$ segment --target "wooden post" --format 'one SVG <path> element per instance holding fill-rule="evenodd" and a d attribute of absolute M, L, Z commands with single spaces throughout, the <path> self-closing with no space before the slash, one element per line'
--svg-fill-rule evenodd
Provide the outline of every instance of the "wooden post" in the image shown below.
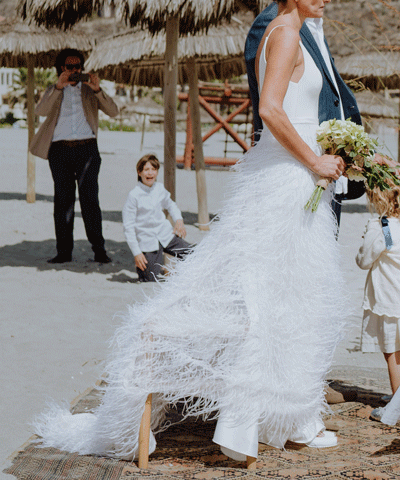
<path fill-rule="evenodd" d="M 28 134 L 27 170 L 27 192 L 26 199 L 28 203 L 35 203 L 35 158 L 29 151 L 29 146 L 33 138 L 35 132 L 34 95 L 34 56 L 27 54 L 27 112 Z"/>
<path fill-rule="evenodd" d="M 140 151 L 144 150 L 143 149 L 144 139 L 145 130 L 146 126 L 146 119 L 147 117 L 145 113 L 143 116 L 142 128 L 141 137 L 141 142 Z"/>
<path fill-rule="evenodd" d="M 250 470 L 256 470 L 256 463 L 257 459 L 254 457 L 247 456 L 247 469 Z"/>
<path fill-rule="evenodd" d="M 399 111 L 398 128 L 398 148 L 397 163 L 400 163 L 400 75 L 399 78 Z"/>
<path fill-rule="evenodd" d="M 200 230 L 209 230 L 209 216 L 207 204 L 207 197 L 205 173 L 205 167 L 201 129 L 201 124 L 199 100 L 198 79 L 196 62 L 194 58 L 187 59 L 187 68 L 189 83 L 189 97 L 190 101 L 189 105 L 192 122 L 193 139 L 196 174 L 196 182 L 198 202 L 198 220 Z"/>
<path fill-rule="evenodd" d="M 192 163 L 193 141 L 193 135 L 191 115 L 190 106 L 190 101 L 188 97 L 187 113 L 186 132 L 186 139 L 184 155 L 184 170 L 190 170 Z"/>
<path fill-rule="evenodd" d="M 179 25 L 179 16 L 168 16 L 166 22 L 166 45 L 165 58 L 164 81 L 164 186 L 170 192 L 172 200 L 176 200 L 175 189 L 176 150 L 176 115 L 177 93 L 178 67 L 178 47 Z"/>
<path fill-rule="evenodd" d="M 145 403 L 145 407 L 141 422 L 139 433 L 139 452 L 138 467 L 142 469 L 148 469 L 149 449 L 150 432 L 151 418 L 151 414 L 152 394 L 149 394 L 147 398 Z"/>

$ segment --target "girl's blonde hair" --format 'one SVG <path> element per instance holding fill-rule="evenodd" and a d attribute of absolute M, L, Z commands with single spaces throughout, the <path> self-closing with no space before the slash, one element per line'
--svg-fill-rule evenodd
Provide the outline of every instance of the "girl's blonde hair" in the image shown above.
<path fill-rule="evenodd" d="M 387 182 L 390 187 L 391 188 L 383 191 L 378 187 L 376 187 L 371 191 L 367 186 L 366 192 L 369 202 L 372 204 L 376 211 L 380 216 L 395 217 L 400 218 L 400 186 L 394 184 L 391 180 L 387 180 Z"/>

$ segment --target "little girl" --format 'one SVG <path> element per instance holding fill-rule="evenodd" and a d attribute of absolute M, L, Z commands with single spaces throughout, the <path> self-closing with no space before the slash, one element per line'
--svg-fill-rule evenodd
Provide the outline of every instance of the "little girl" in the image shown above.
<path fill-rule="evenodd" d="M 369 220 L 364 237 L 364 241 L 356 257 L 356 262 L 360 268 L 369 270 L 366 281 L 363 306 L 364 312 L 362 331 L 362 352 L 383 352 L 387 364 L 391 386 L 393 393 L 397 391 L 400 384 L 400 202 L 400 187 L 391 183 L 391 189 L 383 191 L 376 187 L 372 190 L 367 189 L 367 196 L 380 217 Z M 372 411 L 371 418 L 380 421 L 385 421 L 384 415 L 387 410 L 391 410 L 395 398 L 385 407 L 380 407 Z M 400 403 L 400 392 L 396 403 Z"/>

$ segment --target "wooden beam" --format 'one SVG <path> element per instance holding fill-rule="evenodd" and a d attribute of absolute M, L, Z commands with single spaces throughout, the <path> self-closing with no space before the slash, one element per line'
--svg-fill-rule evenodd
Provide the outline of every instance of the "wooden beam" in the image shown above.
<path fill-rule="evenodd" d="M 201 124 L 199 100 L 198 82 L 198 78 L 196 62 L 194 58 L 187 59 L 189 87 L 189 102 L 190 114 L 192 121 L 192 125 L 194 152 L 196 175 L 196 181 L 198 204 L 198 221 L 200 230 L 209 230 L 209 216 L 207 204 L 207 197 L 205 173 L 205 166 L 203 150 L 203 144 L 201 130 Z"/>
<path fill-rule="evenodd" d="M 179 16 L 168 16 L 166 22 L 166 44 L 165 57 L 164 80 L 164 186 L 170 192 L 172 200 L 176 200 L 175 189 L 176 148 L 176 119 L 177 97 L 178 69 L 178 47 L 179 25 Z"/>
<path fill-rule="evenodd" d="M 400 163 L 400 75 L 399 78 L 399 113 L 398 130 L 398 148 L 397 163 Z"/>
<path fill-rule="evenodd" d="M 28 134 L 27 168 L 27 190 L 26 199 L 28 203 L 34 203 L 36 199 L 35 190 L 35 158 L 29 151 L 29 146 L 33 138 L 35 131 L 35 116 L 34 111 L 35 107 L 34 98 L 34 56 L 27 54 L 27 112 Z"/>
<path fill-rule="evenodd" d="M 256 463 L 257 459 L 255 457 L 247 456 L 247 469 L 250 470 L 256 470 Z"/>
<path fill-rule="evenodd" d="M 199 96 L 199 102 L 202 107 L 213 117 L 216 122 L 220 123 L 225 130 L 243 149 L 245 151 L 249 150 L 249 145 L 244 141 L 241 138 L 231 126 L 227 122 L 224 118 L 215 112 L 201 96 Z"/>
<path fill-rule="evenodd" d="M 140 426 L 139 435 L 139 452 L 138 467 L 142 469 L 148 469 L 149 449 L 150 434 L 151 416 L 152 394 L 149 394 L 147 398 L 145 403 L 145 407 Z"/>
<path fill-rule="evenodd" d="M 191 115 L 189 98 L 188 101 L 187 115 L 186 130 L 186 138 L 184 156 L 184 168 L 190 171 L 192 163 L 193 143 L 193 133 Z"/>
<path fill-rule="evenodd" d="M 240 107 L 239 107 L 232 112 L 225 118 L 225 122 L 228 123 L 237 115 L 248 108 L 250 104 L 250 100 L 248 99 L 244 100 Z M 220 123 L 217 123 L 214 127 L 205 134 L 203 138 L 203 142 L 206 140 L 215 133 L 221 128 L 224 126 Z M 233 140 L 237 141 L 235 136 Z M 242 148 L 244 147 L 241 144 Z M 249 148 L 248 146 L 247 151 Z"/>

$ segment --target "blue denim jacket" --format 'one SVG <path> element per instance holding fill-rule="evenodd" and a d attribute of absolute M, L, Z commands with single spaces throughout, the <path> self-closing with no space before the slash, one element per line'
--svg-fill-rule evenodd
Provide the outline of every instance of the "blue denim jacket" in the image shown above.
<path fill-rule="evenodd" d="M 361 118 L 354 95 L 344 82 L 337 71 L 328 48 L 329 55 L 332 60 L 332 66 L 339 92 L 336 90 L 319 49 L 309 29 L 304 22 L 300 31 L 300 35 L 303 43 L 315 62 L 322 74 L 323 82 L 319 102 L 319 121 L 321 122 L 335 118 L 340 118 L 340 111 L 339 94 L 342 101 L 345 119 L 350 117 L 353 122 L 361 125 Z M 254 128 L 256 133 L 255 140 L 259 140 L 257 133 L 263 128 L 261 119 L 258 112 L 259 97 L 257 80 L 255 73 L 255 59 L 258 47 L 268 25 L 276 16 L 278 11 L 277 3 L 274 2 L 258 15 L 251 27 L 246 40 L 245 49 L 245 58 L 251 97 L 253 108 Z"/>

